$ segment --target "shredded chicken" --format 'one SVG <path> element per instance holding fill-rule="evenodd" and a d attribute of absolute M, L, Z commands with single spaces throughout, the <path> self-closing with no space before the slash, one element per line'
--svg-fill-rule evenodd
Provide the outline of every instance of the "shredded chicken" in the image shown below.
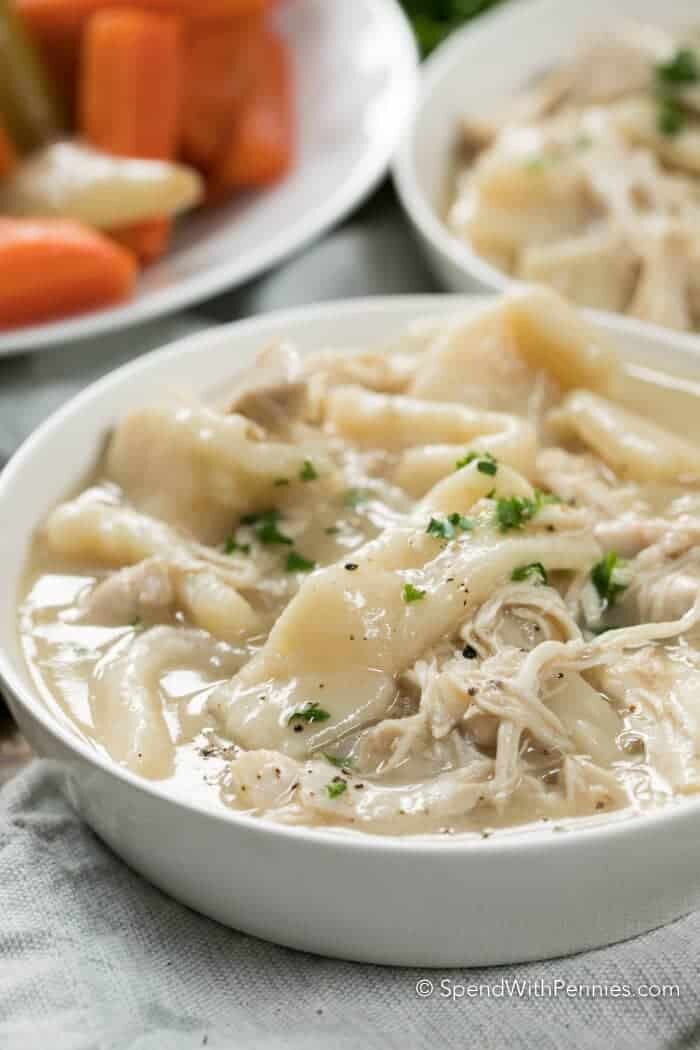
<path fill-rule="evenodd" d="M 448 222 L 453 232 L 496 267 L 522 279 L 543 282 L 580 305 L 627 314 L 652 323 L 688 332 L 698 326 L 700 315 L 696 260 L 700 249 L 700 52 L 692 32 L 672 34 L 654 25 L 622 24 L 579 44 L 574 57 L 519 95 L 499 120 L 486 124 L 468 115 L 462 121 L 464 147 Z"/>

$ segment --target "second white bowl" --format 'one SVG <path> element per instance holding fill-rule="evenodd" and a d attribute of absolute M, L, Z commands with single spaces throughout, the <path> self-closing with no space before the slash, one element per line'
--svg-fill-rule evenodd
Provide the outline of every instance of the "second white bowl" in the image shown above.
<path fill-rule="evenodd" d="M 451 232 L 445 222 L 455 171 L 454 162 L 461 118 L 466 114 L 482 117 L 494 116 L 534 78 L 573 55 L 579 38 L 601 33 L 605 26 L 627 19 L 678 29 L 698 24 L 697 0 L 679 0 L 660 6 L 657 0 L 588 0 L 585 4 L 570 0 L 523 0 L 504 4 L 451 36 L 424 66 L 422 86 L 414 117 L 395 157 L 393 172 L 398 195 L 435 275 L 445 288 L 454 292 L 501 291 L 515 283 L 511 277 L 494 268 Z M 597 311 L 587 311 L 593 318 L 602 318 L 617 329 L 633 333 L 643 331 L 663 337 L 664 329 L 630 318 Z M 699 351 L 700 336 L 673 333 L 677 343 Z"/>

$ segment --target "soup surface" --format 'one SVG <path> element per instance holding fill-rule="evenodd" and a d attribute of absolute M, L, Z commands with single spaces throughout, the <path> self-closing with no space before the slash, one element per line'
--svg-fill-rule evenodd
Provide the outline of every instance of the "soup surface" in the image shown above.
<path fill-rule="evenodd" d="M 476 831 L 655 807 L 700 788 L 700 460 L 700 385 L 623 361 L 552 291 L 527 289 L 468 314 L 417 323 L 386 347 L 300 354 L 287 344 L 262 348 L 255 365 L 213 404 L 167 394 L 153 407 L 135 409 L 116 426 L 88 487 L 55 509 L 36 536 L 18 624 L 29 669 L 47 701 L 87 740 L 133 773 L 167 783 L 173 794 L 290 823 L 336 826 L 389 834 Z"/>

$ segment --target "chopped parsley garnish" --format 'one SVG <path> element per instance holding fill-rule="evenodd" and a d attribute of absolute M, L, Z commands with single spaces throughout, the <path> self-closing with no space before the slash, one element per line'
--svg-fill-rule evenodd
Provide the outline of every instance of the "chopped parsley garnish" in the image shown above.
<path fill-rule="evenodd" d="M 336 777 L 326 785 L 327 794 L 331 799 L 335 799 L 344 793 L 347 789 L 347 782 L 340 777 Z"/>
<path fill-rule="evenodd" d="M 445 521 L 431 517 L 426 532 L 429 534 L 444 539 L 451 539 L 454 535 L 454 530 L 450 524 L 445 519 Z"/>
<path fill-rule="evenodd" d="M 289 553 L 286 560 L 286 572 L 309 572 L 314 570 L 316 566 L 315 562 L 304 557 L 296 551 L 292 550 Z"/>
<path fill-rule="evenodd" d="M 318 703 L 309 701 L 291 713 L 287 720 L 288 725 L 296 721 L 303 721 L 307 723 L 321 722 L 330 719 L 331 716 L 329 712 L 321 708 Z"/>
<path fill-rule="evenodd" d="M 410 583 L 404 585 L 402 592 L 403 601 L 409 604 L 421 600 L 426 596 L 426 591 L 416 587 Z"/>
<path fill-rule="evenodd" d="M 337 768 L 350 768 L 354 760 L 350 757 L 337 756 L 324 752 L 323 756 L 329 763 Z"/>
<path fill-rule="evenodd" d="M 657 64 L 655 69 L 657 80 L 664 85 L 670 84 L 674 85 L 694 83 L 700 81 L 700 65 L 696 52 L 688 48 L 679 48 L 668 61 Z"/>
<path fill-rule="evenodd" d="M 528 581 L 534 584 L 547 584 L 548 580 L 547 572 L 541 562 L 534 562 L 529 564 L 523 565 L 514 569 L 511 575 L 511 580 L 515 582 L 523 582 Z"/>
<path fill-rule="evenodd" d="M 294 541 L 279 530 L 278 525 L 280 518 L 280 513 L 277 509 L 273 508 L 263 512 L 246 515 L 240 519 L 242 525 L 252 526 L 258 540 L 263 544 L 267 545 L 282 544 L 291 545 Z"/>
<path fill-rule="evenodd" d="M 347 490 L 343 496 L 343 502 L 346 507 L 355 508 L 369 501 L 371 495 L 367 490 L 359 488 Z"/>
<path fill-rule="evenodd" d="M 504 532 L 512 529 L 521 528 L 529 521 L 545 506 L 559 501 L 556 496 L 536 490 L 533 498 L 527 497 L 521 498 L 517 497 L 499 498 L 496 503 L 496 517 L 500 530 Z"/>
<path fill-rule="evenodd" d="M 225 541 L 224 546 L 224 554 L 231 555 L 235 553 L 249 554 L 251 549 L 250 544 L 244 543 L 239 543 L 233 536 L 229 536 Z"/>
<path fill-rule="evenodd" d="M 130 625 L 133 628 L 139 628 L 143 626 L 143 622 L 140 616 L 136 616 L 131 620 Z"/>
<path fill-rule="evenodd" d="M 325 528 L 323 532 L 327 535 L 335 535 L 341 532 L 340 526 L 334 525 Z"/>
<path fill-rule="evenodd" d="M 319 475 L 310 459 L 305 459 L 299 473 L 300 480 L 306 482 L 312 481 L 318 479 Z"/>
<path fill-rule="evenodd" d="M 657 118 L 657 122 L 658 130 L 664 135 L 668 137 L 672 137 L 680 133 L 684 128 L 686 121 L 686 117 L 679 103 L 674 98 L 666 97 L 659 98 Z"/>
<path fill-rule="evenodd" d="M 591 571 L 591 578 L 600 598 L 610 607 L 614 604 L 616 599 L 627 587 L 629 582 L 625 577 L 626 562 L 618 556 L 616 552 L 610 550 L 602 560 L 595 565 Z"/>
<path fill-rule="evenodd" d="M 290 483 L 288 478 L 279 478 L 274 481 L 274 487 L 280 487 L 289 485 Z"/>
<path fill-rule="evenodd" d="M 447 522 L 454 528 L 463 531 L 471 531 L 474 527 L 474 522 L 470 519 L 456 512 L 454 512 L 448 515 Z"/>
<path fill-rule="evenodd" d="M 431 517 L 426 532 L 439 538 L 447 540 L 454 538 L 457 530 L 465 531 L 469 531 L 473 529 L 474 525 L 473 521 L 457 512 L 449 514 L 445 520 L 437 518 Z"/>
<path fill-rule="evenodd" d="M 470 464 L 476 460 L 477 462 L 477 470 L 485 475 L 493 476 L 497 473 L 498 465 L 497 461 L 493 455 L 488 452 L 479 452 L 471 451 L 461 458 L 456 463 L 456 469 L 459 469 Z"/>

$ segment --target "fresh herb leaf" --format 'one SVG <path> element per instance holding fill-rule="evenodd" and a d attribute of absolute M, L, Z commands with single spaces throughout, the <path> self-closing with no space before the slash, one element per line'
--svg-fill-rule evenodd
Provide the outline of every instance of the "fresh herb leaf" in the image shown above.
<path fill-rule="evenodd" d="M 324 528 L 324 533 L 327 535 L 335 535 L 340 533 L 341 529 L 336 525 L 332 526 Z"/>
<path fill-rule="evenodd" d="M 527 497 L 521 498 L 517 497 L 499 498 L 496 504 L 496 517 L 500 530 L 504 532 L 512 529 L 521 528 L 537 514 L 544 506 L 558 502 L 557 496 L 536 490 L 533 498 Z"/>
<path fill-rule="evenodd" d="M 523 565 L 514 569 L 511 575 L 511 580 L 515 582 L 520 582 L 529 581 L 535 584 L 547 584 L 548 580 L 547 572 L 541 562 L 534 562 L 529 564 Z"/>
<path fill-rule="evenodd" d="M 288 486 L 290 483 L 288 478 L 279 478 L 274 481 L 274 486 L 277 487 Z"/>
<path fill-rule="evenodd" d="M 522 528 L 534 515 L 537 509 L 535 501 L 528 498 L 509 497 L 497 499 L 496 516 L 500 530 L 504 532 L 509 530 Z"/>
<path fill-rule="evenodd" d="M 625 571 L 627 563 L 613 551 L 609 551 L 602 560 L 595 565 L 591 571 L 591 578 L 600 598 L 610 607 L 614 605 L 617 597 L 628 587 L 629 583 Z"/>
<path fill-rule="evenodd" d="M 686 117 L 680 105 L 674 98 L 668 97 L 663 97 L 659 99 L 657 117 L 657 126 L 659 131 L 664 135 L 668 137 L 674 137 L 682 131 L 686 122 Z"/>
<path fill-rule="evenodd" d="M 402 594 L 403 600 L 408 604 L 421 600 L 425 597 L 427 591 L 416 587 L 412 583 L 408 583 L 403 586 Z"/>
<path fill-rule="evenodd" d="M 350 768 L 353 763 L 353 759 L 350 757 L 335 756 L 325 752 L 323 752 L 323 756 L 329 763 L 337 768 Z"/>
<path fill-rule="evenodd" d="M 326 785 L 327 794 L 331 799 L 335 799 L 344 793 L 347 789 L 347 782 L 340 777 L 336 777 Z"/>
<path fill-rule="evenodd" d="M 278 525 L 280 518 L 280 513 L 277 509 L 273 508 L 263 512 L 245 515 L 240 520 L 242 525 L 252 526 L 258 540 L 265 545 L 283 544 L 290 545 L 294 542 L 279 530 Z"/>
<path fill-rule="evenodd" d="M 302 467 L 299 473 L 300 480 L 306 482 L 317 480 L 319 476 L 311 460 L 309 459 L 305 459 Z"/>
<path fill-rule="evenodd" d="M 657 80 L 664 85 L 670 84 L 674 85 L 696 83 L 700 78 L 700 66 L 697 53 L 689 48 L 679 48 L 668 61 L 657 64 L 655 68 Z"/>
<path fill-rule="evenodd" d="M 460 27 L 463 23 L 496 4 L 500 0 L 402 0 L 402 4 L 412 24 L 423 56 L 427 55 L 436 47 L 453 31 Z"/>
<path fill-rule="evenodd" d="M 471 531 L 474 527 L 474 522 L 470 519 L 456 512 L 454 512 L 448 515 L 447 522 L 454 528 L 463 531 Z"/>
<path fill-rule="evenodd" d="M 469 531 L 474 528 L 474 523 L 469 519 L 461 515 L 457 511 L 447 516 L 445 520 L 437 518 L 431 517 L 426 532 L 439 538 L 447 540 L 454 538 L 457 529 L 464 531 Z"/>
<path fill-rule="evenodd" d="M 477 470 L 485 475 L 493 476 L 497 473 L 498 465 L 497 461 L 493 455 L 488 452 L 478 452 L 472 451 L 456 461 L 456 469 L 459 469 L 470 464 L 476 460 L 477 462 Z"/>
<path fill-rule="evenodd" d="M 343 496 L 343 502 L 346 507 L 355 508 L 369 501 L 371 495 L 367 490 L 359 488 L 347 490 Z"/>
<path fill-rule="evenodd" d="M 295 721 L 303 721 L 307 723 L 311 723 L 320 722 L 328 720 L 331 716 L 329 712 L 321 708 L 318 703 L 309 701 L 291 713 L 287 720 L 288 725 Z"/>
<path fill-rule="evenodd" d="M 286 572 L 309 572 L 316 568 L 316 562 L 306 559 L 296 551 L 293 550 L 289 552 L 286 561 Z"/>
<path fill-rule="evenodd" d="M 249 554 L 251 549 L 250 544 L 244 543 L 239 543 L 233 536 L 229 536 L 225 541 L 224 546 L 224 554 L 231 555 L 235 553 Z"/>

